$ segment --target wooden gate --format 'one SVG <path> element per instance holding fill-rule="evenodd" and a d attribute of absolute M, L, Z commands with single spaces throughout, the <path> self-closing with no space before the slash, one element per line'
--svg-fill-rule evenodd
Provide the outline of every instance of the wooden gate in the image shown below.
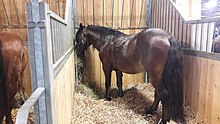
<path fill-rule="evenodd" d="M 28 38 L 30 58 L 31 76 L 33 93 L 30 97 L 22 106 L 19 110 L 16 121 L 17 124 L 22 124 L 27 123 L 28 112 L 31 107 L 35 105 L 34 113 L 35 123 L 47 124 L 64 123 L 70 123 L 72 115 L 72 102 L 74 86 L 75 76 L 73 69 L 74 69 L 73 39 L 74 35 L 73 30 L 73 8 L 72 8 L 75 3 L 72 3 L 72 0 L 67 0 L 66 2 L 65 19 L 63 19 L 51 11 L 47 3 L 40 2 L 37 0 L 32 0 L 32 2 L 27 4 L 27 16 Z"/>

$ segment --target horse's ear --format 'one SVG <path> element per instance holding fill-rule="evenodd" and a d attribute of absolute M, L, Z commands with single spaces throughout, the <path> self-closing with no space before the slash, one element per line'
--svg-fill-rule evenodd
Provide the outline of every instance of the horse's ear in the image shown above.
<path fill-rule="evenodd" d="M 81 28 L 82 30 L 83 26 L 80 22 L 80 30 Z"/>

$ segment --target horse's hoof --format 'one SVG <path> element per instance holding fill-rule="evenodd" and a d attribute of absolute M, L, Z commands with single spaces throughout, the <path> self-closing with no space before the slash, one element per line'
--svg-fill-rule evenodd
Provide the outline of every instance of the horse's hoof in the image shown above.
<path fill-rule="evenodd" d="M 119 93 L 119 97 L 123 98 L 122 97 L 125 95 L 123 93 Z"/>
<path fill-rule="evenodd" d="M 105 97 L 103 98 L 107 101 L 111 101 L 113 99 L 109 97 Z"/>
<path fill-rule="evenodd" d="M 158 122 L 158 124 L 166 124 L 166 121 L 163 121 L 161 118 Z"/>
<path fill-rule="evenodd" d="M 154 112 L 150 109 L 148 111 L 147 109 L 145 113 L 147 114 L 145 115 L 152 115 L 156 112 Z"/>

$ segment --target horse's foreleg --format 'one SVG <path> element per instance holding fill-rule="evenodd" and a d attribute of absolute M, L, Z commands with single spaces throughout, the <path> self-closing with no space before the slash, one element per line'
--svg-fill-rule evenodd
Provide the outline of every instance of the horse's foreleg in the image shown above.
<path fill-rule="evenodd" d="M 153 115 L 153 113 L 157 110 L 158 106 L 160 100 L 159 95 L 156 91 L 155 89 L 154 100 L 154 101 L 150 109 L 146 111 L 146 114 L 150 114 Z"/>
<path fill-rule="evenodd" d="M 119 90 L 119 96 L 122 97 L 123 97 L 122 83 L 122 77 L 123 75 L 121 71 L 116 71 L 117 81 L 117 86 Z"/>
<path fill-rule="evenodd" d="M 105 86 L 106 90 L 105 95 L 104 97 L 108 100 L 111 100 L 109 93 L 110 93 L 111 81 L 111 75 L 112 69 L 107 66 L 103 65 L 103 69 L 105 76 Z"/>

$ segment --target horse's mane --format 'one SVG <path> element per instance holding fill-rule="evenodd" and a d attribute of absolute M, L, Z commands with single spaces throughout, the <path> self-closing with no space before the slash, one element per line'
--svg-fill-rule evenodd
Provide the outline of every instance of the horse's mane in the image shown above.
<path fill-rule="evenodd" d="M 115 36 L 120 35 L 125 34 L 121 32 L 116 30 L 111 29 L 111 28 L 100 26 L 89 25 L 86 27 L 90 30 L 91 30 L 101 33 L 99 34 L 112 35 L 117 35 Z"/>

